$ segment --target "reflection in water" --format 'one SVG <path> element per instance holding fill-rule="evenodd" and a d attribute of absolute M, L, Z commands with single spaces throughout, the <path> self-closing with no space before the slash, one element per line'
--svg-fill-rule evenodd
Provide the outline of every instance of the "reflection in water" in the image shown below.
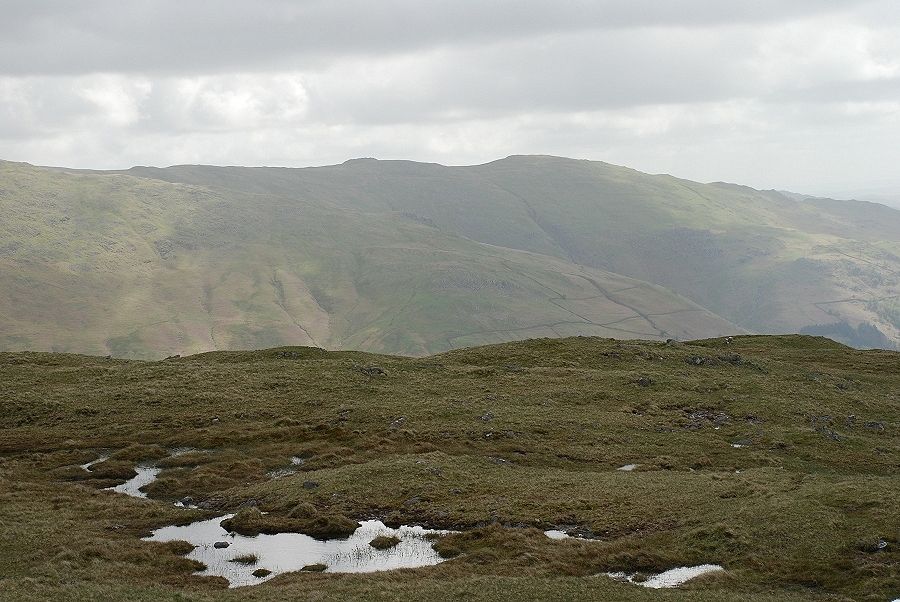
<path fill-rule="evenodd" d="M 92 466 L 105 461 L 110 457 L 107 455 L 102 455 L 94 460 L 84 464 L 81 464 L 79 467 L 88 472 L 92 472 Z"/>
<path fill-rule="evenodd" d="M 116 492 L 139 498 L 147 498 L 147 494 L 140 490 L 143 487 L 154 481 L 162 469 L 155 466 L 140 466 L 135 466 L 136 476 L 115 487 L 107 488 Z"/>
<path fill-rule="evenodd" d="M 229 533 L 218 524 L 232 514 L 183 526 L 169 526 L 158 529 L 146 540 L 159 542 L 182 540 L 197 546 L 186 556 L 206 564 L 207 570 L 197 573 L 206 576 L 222 576 L 228 580 L 231 587 L 258 584 L 281 573 L 299 570 L 305 566 L 320 563 L 326 565 L 326 572 L 369 572 L 434 565 L 444 561 L 432 547 L 431 536 L 442 535 L 450 532 L 408 526 L 392 529 L 375 520 L 363 521 L 350 538 L 321 541 L 300 533 L 262 534 L 250 537 Z M 402 540 L 395 547 L 378 551 L 368 543 L 378 535 L 395 536 Z M 255 554 L 257 562 L 249 565 L 231 561 L 236 558 Z M 256 578 L 252 573 L 259 569 L 267 569 L 271 574 Z"/>
<path fill-rule="evenodd" d="M 147 496 L 141 489 L 155 480 L 163 469 L 153 464 L 142 464 L 135 467 L 137 475 L 117 486 L 105 489 L 139 498 L 147 498 Z M 173 458 L 193 452 L 202 451 L 191 447 L 177 447 L 169 451 L 169 457 Z M 88 471 L 90 465 L 109 458 L 104 457 L 82 466 Z"/>
<path fill-rule="evenodd" d="M 650 577 L 644 581 L 638 582 L 634 582 L 634 575 L 628 575 L 623 572 L 607 573 L 605 575 L 612 578 L 633 583 L 649 588 L 655 589 L 676 587 L 691 579 L 705 574 L 724 571 L 724 568 L 719 565 L 708 564 L 691 567 L 678 567 Z"/>
<path fill-rule="evenodd" d="M 566 539 L 570 537 L 565 531 L 553 529 L 554 530 L 547 530 L 543 532 L 548 538 L 553 539 Z"/>
<path fill-rule="evenodd" d="M 278 469 L 268 472 L 266 476 L 272 479 L 277 479 L 296 474 L 296 470 L 288 468 L 281 468 L 283 469 Z"/>

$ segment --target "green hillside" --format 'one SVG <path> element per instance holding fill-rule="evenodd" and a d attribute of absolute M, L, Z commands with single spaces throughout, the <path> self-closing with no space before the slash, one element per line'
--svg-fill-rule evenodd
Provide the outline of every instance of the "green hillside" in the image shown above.
<path fill-rule="evenodd" d="M 0 353 L 0 542 L 0 600 L 465 600 L 788 601 L 885 601 L 900 596 L 900 471 L 900 353 L 885 351 L 856 351 L 822 338 L 795 336 L 740 336 L 685 344 L 588 338 L 544 339 L 459 350 L 420 359 L 292 347 L 250 352 L 217 352 L 153 362 L 45 353 Z M 154 527 L 209 518 L 253 506 L 269 513 L 261 519 L 273 529 L 298 516 L 333 522 L 376 517 L 390 524 L 414 523 L 460 531 L 435 543 L 449 561 L 432 567 L 367 574 L 289 572 L 260 585 L 228 590 L 223 578 L 192 575 L 202 567 L 184 556 L 192 546 L 140 541 Z M 705 563 L 719 563 L 726 571 L 695 579 L 674 590 L 650 590 L 597 575 L 608 571 L 651 573 Z M 149 501 L 101 490 L 134 475 L 135 464 L 159 460 L 162 473 L 146 489 Z M 541 532 L 554 527 L 585 538 L 551 540 Z M 174 508 L 173 504 L 188 495 L 199 509 Z M 166 450 L 185 446 L 196 450 L 168 459 Z M 110 456 L 87 471 L 78 465 Z"/>
<path fill-rule="evenodd" d="M 604 163 L 543 156 L 516 156 L 479 166 L 454 167 L 399 161 L 354 160 L 338 166 L 296 169 L 183 166 L 165 169 L 135 168 L 129 173 L 176 182 L 187 182 L 258 193 L 264 191 L 286 196 L 326 199 L 347 208 L 399 212 L 478 241 L 550 255 L 662 285 L 745 328 L 760 332 L 796 332 L 811 326 L 854 345 L 894 347 L 900 339 L 900 211 L 872 203 L 810 198 L 722 183 L 702 184 L 667 176 L 656 176 Z M 859 325 L 871 325 L 886 337 L 857 337 Z M 848 326 L 857 334 L 847 337 Z"/>
<path fill-rule="evenodd" d="M 529 155 L 468 167 L 363 159 L 334 166 L 300 169 L 190 166 L 133 169 L 115 173 L 63 170 L 0 162 L 0 348 L 69 351 L 149 358 L 217 349 L 254 348 L 286 344 L 315 344 L 323 347 L 421 355 L 469 345 L 545 336 L 591 335 L 627 338 L 689 339 L 741 332 L 803 332 L 828 336 L 856 346 L 896 348 L 900 340 L 900 211 L 869 203 L 816 199 L 725 184 L 703 184 L 587 161 Z"/>
<path fill-rule="evenodd" d="M 0 349 L 68 351 L 148 358 L 218 349 L 250 349 L 291 343 L 420 355 L 473 344 L 545 336 L 591 335 L 624 338 L 693 338 L 738 332 L 742 329 L 664 288 L 552 256 L 489 245 L 392 212 L 341 206 L 327 199 L 294 197 L 167 182 L 121 175 L 69 173 L 4 162 L 0 166 Z"/>

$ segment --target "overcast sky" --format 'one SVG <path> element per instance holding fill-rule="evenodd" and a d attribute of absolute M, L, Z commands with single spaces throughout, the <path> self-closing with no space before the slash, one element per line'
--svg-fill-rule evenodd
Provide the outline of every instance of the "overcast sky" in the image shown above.
<path fill-rule="evenodd" d="M 451 164 L 481 163 L 512 154 L 551 154 L 599 160 L 706 181 L 721 180 L 821 194 L 863 195 L 900 189 L 900 0 L 518 0 L 334 0 L 312 1 L 262 0 L 116 0 L 66 1 L 0 0 L 0 158 L 50 165 L 102 168 L 189 163 L 302 166 L 335 163 L 354 157 L 402 158 Z"/>

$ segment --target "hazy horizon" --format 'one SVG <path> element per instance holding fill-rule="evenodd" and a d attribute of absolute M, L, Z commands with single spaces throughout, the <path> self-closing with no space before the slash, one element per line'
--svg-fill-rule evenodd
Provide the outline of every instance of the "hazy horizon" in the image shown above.
<path fill-rule="evenodd" d="M 273 168 L 301 169 L 333 166 L 357 160 L 371 159 L 381 161 L 402 161 L 418 163 L 430 163 L 448 167 L 463 167 L 483 165 L 517 156 L 541 156 L 606 163 L 634 169 L 632 166 L 616 164 L 612 162 L 584 157 L 566 157 L 544 153 L 517 153 L 477 163 L 443 163 L 435 161 L 423 161 L 407 157 L 352 157 L 333 163 L 312 163 L 304 165 L 284 165 L 262 164 L 248 165 L 200 163 L 160 164 L 134 164 L 119 168 L 102 169 L 84 166 L 37 164 L 26 161 L 18 161 L 2 157 L 0 159 L 15 162 L 21 162 L 47 168 L 98 171 L 116 171 L 147 167 L 163 169 L 188 165 L 219 167 Z M 884 185 L 858 189 L 837 187 L 811 190 L 790 190 L 782 187 L 758 188 L 762 190 L 774 190 L 825 198 L 873 202 L 885 205 L 900 210 L 900 181 L 896 186 Z M 643 172 L 652 175 L 665 175 L 687 180 L 691 179 L 677 173 L 657 172 Z M 744 182 L 730 181 L 720 179 L 706 181 L 701 183 L 714 183 L 719 182 L 740 185 L 749 185 Z"/>

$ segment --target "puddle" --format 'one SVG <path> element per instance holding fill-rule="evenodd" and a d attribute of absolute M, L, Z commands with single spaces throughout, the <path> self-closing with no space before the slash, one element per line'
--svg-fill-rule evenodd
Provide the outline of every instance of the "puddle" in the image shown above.
<path fill-rule="evenodd" d="M 88 472 L 92 472 L 91 467 L 102 462 L 106 461 L 110 457 L 107 455 L 102 455 L 96 459 L 87 463 L 79 465 L 81 466 L 79 467 Z"/>
<path fill-rule="evenodd" d="M 147 495 L 141 489 L 154 481 L 163 469 L 153 464 L 140 464 L 135 467 L 136 476 L 115 487 L 105 488 L 108 490 L 139 498 L 146 499 Z M 192 447 L 180 447 L 169 450 L 169 457 L 172 458 L 196 451 L 202 451 Z M 183 504 L 179 507 L 190 507 L 192 506 Z M 180 503 L 181 502 L 176 502 L 176 506 Z"/>
<path fill-rule="evenodd" d="M 724 568 L 719 565 L 711 564 L 705 564 L 692 567 L 678 567 L 650 577 L 644 581 L 640 582 L 634 582 L 634 575 L 628 575 L 624 572 L 604 573 L 605 576 L 618 580 L 637 584 L 651 589 L 672 588 L 677 587 L 690 580 L 702 575 L 717 572 L 724 571 Z"/>
<path fill-rule="evenodd" d="M 290 459 L 291 467 L 278 469 L 268 472 L 267 475 L 270 479 L 277 479 L 296 474 L 298 470 L 292 467 L 298 467 L 303 465 L 306 461 L 305 459 L 299 456 L 292 456 Z"/>
<path fill-rule="evenodd" d="M 577 530 L 573 531 L 573 535 L 566 531 L 558 529 L 544 530 L 544 535 L 550 539 L 557 540 L 572 539 L 582 541 L 600 541 L 590 536 L 579 535 Z"/>
<path fill-rule="evenodd" d="M 162 469 L 155 466 L 140 466 L 135 466 L 136 476 L 115 487 L 107 488 L 109 490 L 139 498 L 147 498 L 147 494 L 140 490 L 143 487 L 154 481 Z"/>
<path fill-rule="evenodd" d="M 635 470 L 639 465 L 640 464 L 627 464 L 615 469 L 618 471 L 630 472 Z"/>
<path fill-rule="evenodd" d="M 268 472 L 266 476 L 272 479 L 277 479 L 296 474 L 296 470 L 288 468 L 279 469 Z"/>
<path fill-rule="evenodd" d="M 279 574 L 299 570 L 305 566 L 320 563 L 326 565 L 325 572 L 348 573 L 370 572 L 435 565 L 444 561 L 432 547 L 432 542 L 425 536 L 446 534 L 450 532 L 409 526 L 392 529 L 377 520 L 362 521 L 359 528 L 349 538 L 321 541 L 300 533 L 261 534 L 256 536 L 231 535 L 218 524 L 232 514 L 182 526 L 161 527 L 145 540 L 161 542 L 183 540 L 197 546 L 186 557 L 205 563 L 207 569 L 195 574 L 207 576 L 222 576 L 228 580 L 231 587 L 259 584 Z M 378 535 L 395 536 L 402 540 L 396 547 L 378 551 L 368 543 Z M 230 560 L 254 554 L 258 560 L 252 564 L 242 564 Z M 266 569 L 272 573 L 262 577 L 252 576 L 259 569 Z M 217 543 L 222 546 L 222 542 L 229 543 L 227 547 L 214 547 Z"/>
<path fill-rule="evenodd" d="M 298 471 L 295 467 L 302 466 L 306 461 L 305 459 L 299 456 L 292 456 L 290 459 L 290 463 L 292 467 L 284 468 L 273 470 L 267 473 L 267 477 L 271 479 L 277 479 L 296 474 Z"/>
<path fill-rule="evenodd" d="M 571 538 L 565 531 L 559 530 L 553 529 L 555 530 L 548 530 L 544 531 L 545 536 L 551 539 L 555 539 L 557 540 Z"/>

